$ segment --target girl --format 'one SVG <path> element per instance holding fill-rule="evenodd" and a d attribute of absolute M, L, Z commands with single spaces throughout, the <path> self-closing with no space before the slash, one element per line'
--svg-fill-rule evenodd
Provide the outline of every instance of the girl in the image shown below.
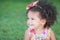
<path fill-rule="evenodd" d="M 56 20 L 56 13 L 57 13 L 54 6 L 50 3 L 39 1 L 35 1 L 37 2 L 34 2 L 28 5 L 27 8 L 27 15 L 28 19 L 27 20 L 27 25 L 30 27 L 26 30 L 25 35 L 25 40 L 56 40 L 53 30 L 49 27 L 51 27 L 51 25 L 53 25 Z"/>

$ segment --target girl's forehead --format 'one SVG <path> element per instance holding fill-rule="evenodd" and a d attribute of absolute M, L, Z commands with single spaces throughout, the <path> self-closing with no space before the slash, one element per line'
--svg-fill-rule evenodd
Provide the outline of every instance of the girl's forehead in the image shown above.
<path fill-rule="evenodd" d="M 27 15 L 29 16 L 27 17 L 33 17 L 40 16 L 39 13 L 40 12 L 34 11 L 29 11 Z"/>

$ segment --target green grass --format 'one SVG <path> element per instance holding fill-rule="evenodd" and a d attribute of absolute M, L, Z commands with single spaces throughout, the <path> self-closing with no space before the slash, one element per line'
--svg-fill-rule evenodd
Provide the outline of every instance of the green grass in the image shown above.
<path fill-rule="evenodd" d="M 29 3 L 31 2 L 27 2 L 13 1 L 0 1 L 0 40 L 24 40 L 24 33 L 27 28 L 26 21 L 26 7 L 28 3 Z M 57 22 L 53 25 L 52 29 L 54 30 L 57 40 L 60 40 L 60 26 L 59 28 L 60 24 L 60 14 L 59 15 L 58 13 L 57 19 Z M 60 13 L 60 9 L 60 5 L 58 1 L 51 1 L 55 3 L 54 4 L 57 8 L 58 12 L 59 13 Z"/>
<path fill-rule="evenodd" d="M 0 40 L 23 40 L 24 35 L 23 37 L 24 33 L 24 32 L 26 28 L 26 16 L 25 11 L 26 9 L 25 8 L 27 4 L 23 2 L 11 2 L 5 1 L 7 2 L 0 2 Z"/>

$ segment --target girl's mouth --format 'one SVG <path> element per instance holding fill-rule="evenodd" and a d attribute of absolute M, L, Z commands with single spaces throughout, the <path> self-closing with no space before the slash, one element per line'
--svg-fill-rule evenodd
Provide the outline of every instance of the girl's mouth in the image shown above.
<path fill-rule="evenodd" d="M 29 24 L 29 26 L 33 26 L 33 24 Z"/>

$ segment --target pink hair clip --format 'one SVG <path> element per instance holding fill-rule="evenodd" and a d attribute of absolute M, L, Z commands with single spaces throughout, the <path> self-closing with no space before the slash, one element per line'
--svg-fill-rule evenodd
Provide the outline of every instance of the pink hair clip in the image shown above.
<path fill-rule="evenodd" d="M 37 2 L 38 1 L 34 2 L 30 4 L 26 7 L 27 10 L 34 6 L 36 6 Z"/>

